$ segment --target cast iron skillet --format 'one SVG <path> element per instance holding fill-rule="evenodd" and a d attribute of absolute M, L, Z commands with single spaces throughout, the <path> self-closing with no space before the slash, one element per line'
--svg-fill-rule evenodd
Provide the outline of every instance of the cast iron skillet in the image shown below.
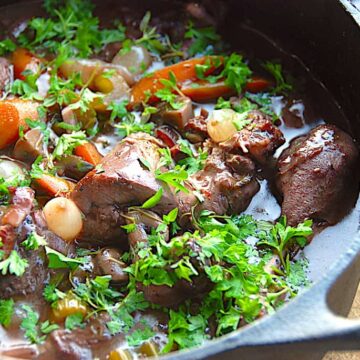
<path fill-rule="evenodd" d="M 224 2 L 227 8 L 222 29 L 223 36 L 236 47 L 241 48 L 244 40 L 241 34 L 252 32 L 259 36 L 255 29 L 266 35 L 280 47 L 300 58 L 313 74 L 324 84 L 346 116 L 339 121 L 331 118 L 331 106 L 329 110 L 330 119 L 360 142 L 360 108 L 358 104 L 360 97 L 360 72 L 358 68 L 360 61 L 360 12 L 352 0 L 303 0 L 299 1 L 275 0 L 203 0 L 205 6 L 215 9 L 218 2 Z M 224 337 L 212 341 L 199 348 L 169 355 L 165 359 L 254 359 L 320 359 L 327 350 L 347 350 L 360 349 L 360 320 L 348 320 L 343 317 L 348 313 L 360 279 L 360 245 L 359 212 L 355 212 L 351 219 L 356 228 L 350 239 L 343 234 L 339 234 L 339 238 L 344 237 L 342 246 L 338 247 L 333 257 L 334 261 L 327 271 L 322 270 L 323 276 L 308 290 L 284 307 L 274 315 L 263 319 L 249 326 Z M 17 1 L 16 7 L 7 5 L 16 2 L 9 0 L 0 0 L 0 18 L 6 17 L 8 12 L 12 13 L 20 6 L 39 7 L 39 1 Z M 154 0 L 150 2 L 143 0 L 132 0 L 131 6 L 144 8 L 151 7 L 182 6 L 182 1 Z M 115 0 L 96 1 L 103 8 L 113 10 L 119 2 Z M 340 239 L 332 239 L 332 244 L 329 239 L 328 247 Z M 323 242 L 319 250 L 321 255 Z"/>

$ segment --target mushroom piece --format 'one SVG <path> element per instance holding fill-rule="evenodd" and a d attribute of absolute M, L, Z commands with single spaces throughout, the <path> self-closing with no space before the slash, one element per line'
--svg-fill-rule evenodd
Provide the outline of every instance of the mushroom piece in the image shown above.
<path fill-rule="evenodd" d="M 148 234 L 151 229 L 156 229 L 159 225 L 163 223 L 161 218 L 153 212 L 148 210 L 139 209 L 130 211 L 124 216 L 127 224 L 135 224 L 135 230 L 129 233 L 128 238 L 130 247 L 135 255 L 138 248 L 138 244 L 141 243 L 148 244 Z M 169 231 L 167 227 L 162 234 L 166 242 L 169 240 Z"/>
<path fill-rule="evenodd" d="M 18 160 L 25 162 L 33 162 L 39 156 L 44 154 L 44 147 L 43 138 L 44 136 L 40 129 L 35 128 L 30 130 L 24 134 L 24 136 L 17 141 L 14 148 L 13 153 L 13 157 Z"/>
<path fill-rule="evenodd" d="M 134 78 L 132 74 L 128 70 L 128 69 L 120 65 L 111 64 L 98 60 L 72 59 L 65 62 L 60 68 L 61 73 L 67 78 L 73 75 L 73 74 L 80 73 L 81 79 L 84 84 L 89 84 L 90 88 L 96 90 L 95 79 L 99 76 L 103 77 L 107 77 L 106 73 L 110 73 L 117 74 L 123 77 L 128 85 L 131 86 L 134 84 Z"/>
<path fill-rule="evenodd" d="M 104 248 L 97 254 L 95 260 L 97 264 L 102 275 L 110 275 L 112 281 L 119 283 L 126 283 L 129 279 L 128 275 L 124 270 L 128 265 L 121 261 L 121 255 L 120 251 L 114 248 Z"/>
<path fill-rule="evenodd" d="M 69 105 L 62 109 L 61 114 L 64 123 L 68 124 L 72 126 L 76 126 L 79 124 L 83 125 L 81 127 L 86 130 L 89 129 L 93 129 L 97 122 L 97 118 L 96 113 L 94 109 L 88 109 L 87 111 L 83 112 L 79 109 L 74 109 Z M 69 133 L 73 130 L 65 130 Z"/>
<path fill-rule="evenodd" d="M 151 55 L 145 47 L 141 46 L 132 46 L 130 50 L 126 52 L 120 51 L 113 59 L 111 64 L 120 65 L 126 68 L 134 75 L 138 75 L 142 73 L 151 65 L 152 61 Z"/>
<path fill-rule="evenodd" d="M 186 97 L 179 97 L 175 100 L 182 106 L 178 109 L 171 108 L 168 104 L 162 103 L 159 106 L 159 112 L 155 115 L 155 119 L 159 119 L 159 120 L 176 128 L 181 131 L 183 130 L 188 121 L 194 117 L 194 113 L 191 99 Z"/>
<path fill-rule="evenodd" d="M 79 180 L 85 176 L 89 171 L 93 170 L 94 166 L 80 157 L 75 155 L 67 155 L 60 157 L 62 158 L 54 163 L 58 169 L 58 174 L 60 174 L 59 170 L 61 171 L 61 175 L 65 175 L 65 176 L 75 180 Z"/>

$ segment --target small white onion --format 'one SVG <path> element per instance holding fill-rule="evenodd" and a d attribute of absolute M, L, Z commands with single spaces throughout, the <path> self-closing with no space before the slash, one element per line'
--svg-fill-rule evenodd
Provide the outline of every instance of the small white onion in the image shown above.
<path fill-rule="evenodd" d="M 0 159 L 0 178 L 2 178 L 7 181 L 10 182 L 13 180 L 21 178 L 25 178 L 25 175 L 23 170 L 16 162 L 9 160 L 4 159 Z"/>
<path fill-rule="evenodd" d="M 234 124 L 234 120 L 237 118 L 237 114 L 234 110 L 228 109 L 222 109 L 220 110 L 214 110 L 210 116 L 207 122 L 207 129 L 210 137 L 213 141 L 217 143 L 225 141 L 237 132 L 237 130 Z"/>
<path fill-rule="evenodd" d="M 83 226 L 82 213 L 73 201 L 63 197 L 59 197 L 51 200 L 46 204 L 43 210 L 46 221 L 48 226 L 50 230 L 60 237 L 66 241 L 72 241 L 78 236 L 81 231 Z"/>

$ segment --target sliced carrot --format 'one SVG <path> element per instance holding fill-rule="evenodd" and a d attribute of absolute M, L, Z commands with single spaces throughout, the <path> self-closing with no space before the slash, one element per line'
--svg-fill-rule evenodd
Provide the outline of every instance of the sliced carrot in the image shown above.
<path fill-rule="evenodd" d="M 40 178 L 34 180 L 34 184 L 37 190 L 44 194 L 54 197 L 59 196 L 63 196 L 70 192 L 74 187 L 76 185 L 71 182 L 61 178 L 56 177 L 52 175 L 47 174 L 43 174 Z"/>
<path fill-rule="evenodd" d="M 132 87 L 131 100 L 132 105 L 138 104 L 147 99 L 149 93 L 153 96 L 149 100 L 150 103 L 156 101 L 155 92 L 164 87 L 164 85 L 159 81 L 162 79 L 169 79 L 169 74 L 173 72 L 179 84 L 183 83 L 186 81 L 192 81 L 197 79 L 196 70 L 196 65 L 204 65 L 206 61 L 212 60 L 211 55 L 199 58 L 195 58 L 178 63 L 161 69 L 154 72 L 152 75 L 144 77 Z M 215 66 L 207 71 L 205 75 L 211 74 L 215 69 Z"/>
<path fill-rule="evenodd" d="M 84 144 L 77 146 L 74 151 L 75 155 L 79 156 L 80 157 L 85 161 L 95 166 L 99 164 L 101 161 L 103 157 L 99 152 L 96 147 L 93 143 L 88 142 Z"/>
<path fill-rule="evenodd" d="M 235 94 L 235 90 L 225 84 L 223 80 L 213 84 L 205 81 L 192 82 L 194 83 L 184 84 L 181 88 L 181 90 L 185 96 L 187 96 L 193 100 L 197 102 L 205 102 L 216 99 L 220 97 L 226 97 Z"/>
<path fill-rule="evenodd" d="M 2 149 L 13 143 L 18 139 L 19 133 L 19 128 L 21 124 L 18 111 L 15 106 L 7 102 L 0 102 L 0 149 Z"/>
<path fill-rule="evenodd" d="M 272 83 L 268 80 L 264 78 L 257 77 L 253 77 L 250 81 L 249 80 L 245 86 L 245 90 L 251 92 L 251 93 L 255 93 L 262 92 L 269 89 L 272 85 Z"/>
<path fill-rule="evenodd" d="M 23 48 L 18 48 L 13 52 L 12 57 L 12 61 L 14 68 L 14 75 L 16 79 L 19 79 L 24 80 L 25 76 L 21 74 L 26 70 L 29 70 L 35 73 L 37 72 L 41 63 L 41 60 L 27 50 Z"/>
<path fill-rule="evenodd" d="M 17 99 L 12 100 L 0 101 L 0 150 L 10 145 L 16 141 L 19 137 L 19 130 L 21 126 L 25 130 L 28 128 L 25 121 L 28 118 L 35 120 L 38 118 L 37 108 L 38 104 L 34 102 Z"/>

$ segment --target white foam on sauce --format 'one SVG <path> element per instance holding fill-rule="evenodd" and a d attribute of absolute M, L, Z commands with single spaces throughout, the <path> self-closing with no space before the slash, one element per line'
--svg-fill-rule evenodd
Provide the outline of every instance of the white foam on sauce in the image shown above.
<path fill-rule="evenodd" d="M 253 217 L 257 220 L 261 220 L 274 221 L 280 216 L 281 212 L 281 208 L 276 199 L 268 188 L 268 184 L 267 180 L 262 180 L 260 183 L 260 189 L 258 193 L 253 197 L 249 206 L 244 213 L 254 216 Z"/>
<path fill-rule="evenodd" d="M 304 249 L 305 256 L 309 259 L 309 276 L 311 280 L 315 281 L 321 278 L 322 275 L 328 271 L 345 251 L 349 248 L 349 244 L 355 239 L 355 236 L 359 234 L 360 214 L 360 197 L 359 197 L 355 207 L 344 219 L 334 226 L 329 227 L 325 229 L 313 238 L 312 242 Z"/>

